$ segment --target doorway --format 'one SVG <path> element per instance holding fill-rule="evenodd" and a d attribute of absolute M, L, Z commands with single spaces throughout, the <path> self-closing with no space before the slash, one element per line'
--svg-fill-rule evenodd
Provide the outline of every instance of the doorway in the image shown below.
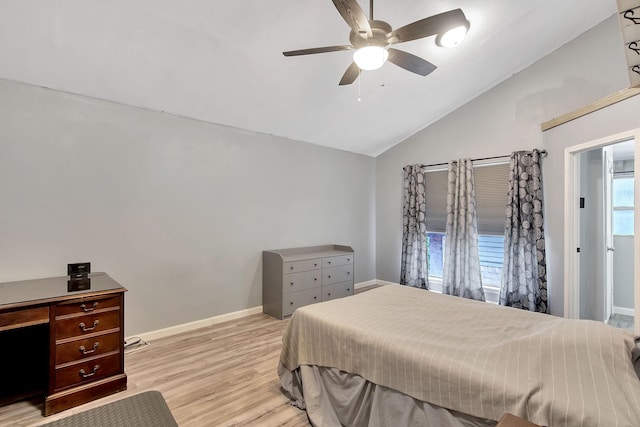
<path fill-rule="evenodd" d="M 602 321 L 626 329 L 640 331 L 640 290 L 639 269 L 634 260 L 638 253 L 639 239 L 634 239 L 634 230 L 638 230 L 638 179 L 634 171 L 638 158 L 640 129 L 567 148 L 565 154 L 565 317 Z"/>

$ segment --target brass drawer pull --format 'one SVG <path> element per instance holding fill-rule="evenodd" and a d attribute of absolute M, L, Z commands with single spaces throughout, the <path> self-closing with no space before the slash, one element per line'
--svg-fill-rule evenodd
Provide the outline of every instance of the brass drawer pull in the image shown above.
<path fill-rule="evenodd" d="M 87 355 L 95 352 L 99 346 L 99 342 L 95 342 L 92 350 L 85 350 L 87 349 L 83 346 L 80 346 L 79 349 L 80 353 L 81 351 L 83 355 Z"/>
<path fill-rule="evenodd" d="M 84 322 L 81 322 L 79 325 L 80 329 L 84 332 L 93 331 L 98 326 L 99 322 L 99 320 L 95 320 L 92 327 L 87 328 Z"/>
<path fill-rule="evenodd" d="M 95 375 L 100 368 L 100 366 L 99 365 L 95 365 L 93 368 L 93 371 L 89 373 L 86 373 L 84 369 L 80 369 L 79 373 L 82 377 L 83 378 L 87 378 L 92 376 Z"/>
<path fill-rule="evenodd" d="M 98 302 L 94 302 L 92 306 L 93 307 L 87 307 L 87 305 L 83 303 L 80 307 L 84 312 L 89 312 L 94 311 L 97 307 L 99 303 Z"/>

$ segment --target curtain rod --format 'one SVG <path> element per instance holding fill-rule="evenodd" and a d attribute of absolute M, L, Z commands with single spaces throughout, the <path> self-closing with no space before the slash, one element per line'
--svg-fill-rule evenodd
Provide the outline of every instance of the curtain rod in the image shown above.
<path fill-rule="evenodd" d="M 510 157 L 510 155 L 505 155 L 501 156 L 496 156 L 481 158 L 471 159 L 472 162 L 496 159 Z M 440 163 L 425 165 L 423 164 L 419 166 L 422 168 L 428 167 L 441 166 L 448 165 L 449 162 L 443 162 L 445 163 Z M 539 153 L 543 156 L 547 155 L 547 150 L 540 150 Z"/>

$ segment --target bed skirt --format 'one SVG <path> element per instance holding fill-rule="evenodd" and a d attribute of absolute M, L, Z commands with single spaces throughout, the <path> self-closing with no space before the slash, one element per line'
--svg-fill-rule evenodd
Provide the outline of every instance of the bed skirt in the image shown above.
<path fill-rule="evenodd" d="M 278 369 L 281 385 L 286 396 L 290 398 L 293 405 L 306 410 L 310 421 L 313 426 L 329 427 L 334 426 L 369 426 L 373 427 L 396 426 L 414 426 L 481 427 L 495 426 L 497 422 L 479 418 L 453 411 L 415 399 L 398 391 L 372 383 L 355 374 L 346 373 L 333 368 L 303 365 L 291 372 L 280 363 Z"/>

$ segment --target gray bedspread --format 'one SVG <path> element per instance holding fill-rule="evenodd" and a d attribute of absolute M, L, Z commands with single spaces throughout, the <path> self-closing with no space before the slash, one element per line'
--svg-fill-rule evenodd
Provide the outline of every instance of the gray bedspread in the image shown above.
<path fill-rule="evenodd" d="M 632 334 L 597 322 L 566 319 L 438 294 L 404 286 L 389 285 L 350 297 L 304 307 L 294 312 L 284 336 L 280 363 L 292 372 L 302 365 L 331 367 L 358 375 L 371 382 L 399 391 L 419 400 L 484 419 L 498 420 L 503 413 L 510 412 L 543 426 L 638 426 L 640 422 L 640 383 L 631 360 L 635 343 Z"/>

